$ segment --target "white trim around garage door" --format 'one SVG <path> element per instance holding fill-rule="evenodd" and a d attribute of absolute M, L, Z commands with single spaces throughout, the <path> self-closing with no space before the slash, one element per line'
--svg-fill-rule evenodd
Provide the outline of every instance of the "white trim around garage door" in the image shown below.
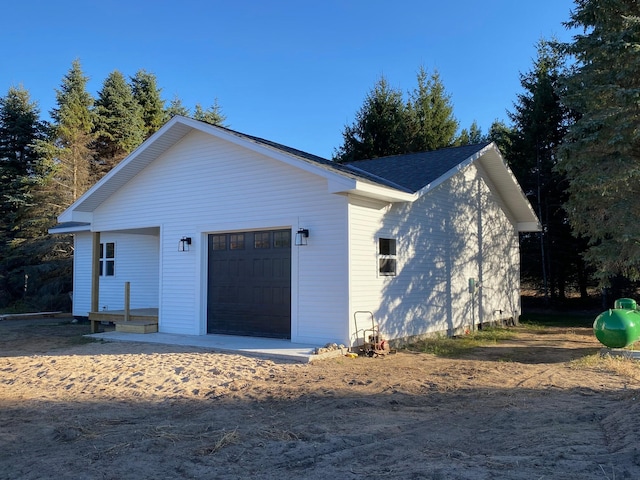
<path fill-rule="evenodd" d="M 265 230 L 290 229 L 293 237 L 300 226 L 298 217 L 275 217 L 261 219 L 241 220 L 234 222 L 226 222 L 218 224 L 207 224 L 195 226 L 200 239 L 197 251 L 197 276 L 199 280 L 199 288 L 197 289 L 199 335 L 207 335 L 207 314 L 208 250 L 208 234 Z M 291 256 L 291 342 L 296 344 L 299 318 L 298 311 L 298 261 L 299 249 L 294 244 L 294 238 L 292 238 Z"/>

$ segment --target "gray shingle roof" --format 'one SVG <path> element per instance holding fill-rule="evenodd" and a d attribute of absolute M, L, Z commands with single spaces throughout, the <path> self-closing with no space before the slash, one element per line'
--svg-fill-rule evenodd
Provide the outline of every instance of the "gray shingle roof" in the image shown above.
<path fill-rule="evenodd" d="M 447 148 L 434 151 L 384 157 L 374 159 L 351 162 L 347 164 L 350 168 L 361 170 L 385 179 L 401 186 L 412 192 L 418 191 L 487 146 L 490 142 L 486 143 Z"/>
<path fill-rule="evenodd" d="M 357 161 L 346 164 L 340 164 L 306 152 L 255 136 L 250 135 L 235 131 L 225 127 L 218 127 L 238 136 L 273 148 L 350 176 L 354 176 L 364 180 L 411 193 L 418 191 L 486 146 L 489 142 L 479 144 L 448 148 L 427 152 L 382 157 L 374 159 Z"/>

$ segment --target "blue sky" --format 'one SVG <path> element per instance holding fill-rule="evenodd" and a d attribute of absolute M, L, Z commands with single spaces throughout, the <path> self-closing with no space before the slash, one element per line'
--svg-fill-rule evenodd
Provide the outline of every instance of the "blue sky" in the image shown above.
<path fill-rule="evenodd" d="M 108 73 L 118 70 L 130 78 L 141 68 L 155 74 L 165 101 L 177 96 L 192 110 L 196 103 L 209 108 L 217 98 L 230 128 L 277 142 L 328 158 L 341 143 L 344 125 L 352 123 L 364 99 L 382 74 L 392 86 L 405 92 L 415 87 L 416 73 L 422 64 L 429 72 L 437 70 L 453 104 L 454 114 L 462 126 L 468 128 L 475 119 L 485 133 L 495 119 L 508 121 L 507 114 L 520 91 L 519 74 L 529 71 L 536 56 L 535 45 L 541 38 L 571 39 L 563 25 L 575 3 L 571 0 L 393 0 L 326 0 L 313 2 L 302 0 L 248 0 L 244 1 L 190 0 L 175 1 L 119 0 L 21 0 L 3 4 L 0 43 L 4 46 L 0 61 L 0 95 L 5 96 L 10 86 L 23 85 L 39 105 L 43 119 L 55 105 L 55 92 L 74 59 L 79 59 L 85 74 L 90 78 L 88 90 L 95 97 Z"/>

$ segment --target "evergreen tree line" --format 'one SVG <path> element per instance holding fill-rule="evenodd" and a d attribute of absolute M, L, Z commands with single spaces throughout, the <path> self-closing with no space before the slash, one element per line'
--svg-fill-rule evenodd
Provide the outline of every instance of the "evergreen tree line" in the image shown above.
<path fill-rule="evenodd" d="M 586 297 L 590 287 L 615 288 L 614 296 L 622 295 L 621 286 L 640 281 L 640 129 L 638 125 L 640 102 L 640 4 L 634 0 L 575 0 L 575 7 L 564 26 L 578 30 L 571 42 L 540 41 L 531 70 L 520 75 L 522 90 L 507 113 L 510 123 L 495 121 L 486 136 L 475 123 L 459 132 L 450 98 L 437 72 L 430 74 L 420 67 L 415 88 L 405 94 L 381 78 L 367 95 L 352 124 L 344 126 L 342 145 L 336 148 L 333 160 L 343 162 L 495 140 L 541 221 L 543 232 L 521 236 L 522 278 L 551 301 L 562 300 L 573 290 Z M 57 93 L 51 123 L 40 120 L 37 105 L 23 88 L 11 88 L 0 104 L 0 309 L 12 305 L 35 309 L 68 308 L 67 292 L 71 290 L 71 263 L 72 243 L 69 237 L 46 235 L 57 215 L 175 113 L 218 124 L 226 121 L 217 103 L 205 110 L 198 104 L 192 116 L 176 97 L 166 107 L 154 76 L 141 70 L 128 81 L 117 71 L 109 75 L 95 100 L 86 91 L 87 80 L 78 62 L 74 62 Z"/>
<path fill-rule="evenodd" d="M 575 0 L 575 7 L 564 26 L 577 32 L 571 42 L 540 41 L 532 69 L 520 75 L 522 89 L 508 114 L 510 125 L 495 121 L 485 137 L 475 125 L 457 136 L 451 105 L 437 74 L 429 77 L 420 69 L 417 85 L 405 101 L 401 92 L 391 88 L 383 77 L 368 94 L 353 123 L 344 127 L 342 146 L 335 150 L 334 160 L 348 161 L 427 150 L 489 140 L 496 142 L 540 219 L 543 232 L 521 236 L 522 278 L 551 301 L 565 300 L 569 291 L 576 291 L 585 299 L 590 287 L 601 287 L 613 297 L 634 293 L 640 276 L 640 132 L 640 3 L 635 0 Z M 604 306 L 612 306 L 610 297 Z"/>
<path fill-rule="evenodd" d="M 154 74 L 141 70 L 128 80 L 118 71 L 113 71 L 104 81 L 95 100 L 86 90 L 88 79 L 82 71 L 80 61 L 74 61 L 56 93 L 56 105 L 50 113 L 51 121 L 41 121 L 38 107 L 24 87 L 11 87 L 6 95 L 0 98 L 0 309 L 10 307 L 21 310 L 49 310 L 68 309 L 70 300 L 73 244 L 71 236 L 47 235 L 48 228 L 52 227 L 60 213 L 175 114 L 190 116 L 209 123 L 222 125 L 225 119 L 217 102 L 205 109 L 198 103 L 192 115 L 177 96 L 166 105 Z"/>
<path fill-rule="evenodd" d="M 519 76 L 523 92 L 518 95 L 511 111 L 507 112 L 511 125 L 495 120 L 485 135 L 474 121 L 468 130 L 464 129 L 458 133 L 458 123 L 453 114 L 453 107 L 437 72 L 429 76 L 422 66 L 417 75 L 417 86 L 404 97 L 402 91 L 391 88 L 386 78 L 381 77 L 367 95 L 352 124 L 344 127 L 343 143 L 335 152 L 334 161 L 353 161 L 384 156 L 418 152 L 492 141 L 496 143 L 515 175 L 540 219 L 544 231 L 538 234 L 521 235 L 521 271 L 524 283 L 542 293 L 550 300 L 563 300 L 572 289 L 587 297 L 588 287 L 594 283 L 591 272 L 583 259 L 586 241 L 573 237 L 564 207 L 565 199 L 566 177 L 555 169 L 560 145 L 574 119 L 575 113 L 566 107 L 561 97 L 561 81 L 568 74 L 565 55 L 561 54 L 554 42 L 540 41 L 537 47 L 537 55 L 532 70 Z"/>
<path fill-rule="evenodd" d="M 387 79 L 382 76 L 365 98 L 363 105 L 357 113 L 353 124 L 345 126 L 343 133 L 343 144 L 335 150 L 333 160 L 339 162 L 347 162 L 378 157 L 434 150 L 445 147 L 478 143 L 486 140 L 489 136 L 483 136 L 475 120 L 469 128 L 458 133 L 459 125 L 453 113 L 453 105 L 437 70 L 430 74 L 421 66 L 416 79 L 416 87 L 405 96 L 401 90 L 391 87 Z"/>

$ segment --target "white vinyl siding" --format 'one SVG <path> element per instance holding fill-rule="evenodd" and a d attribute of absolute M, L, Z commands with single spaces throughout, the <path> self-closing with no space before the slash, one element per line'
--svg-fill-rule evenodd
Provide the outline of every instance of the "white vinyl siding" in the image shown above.
<path fill-rule="evenodd" d="M 73 293 L 72 312 L 74 316 L 81 317 L 87 317 L 91 306 L 91 271 L 92 249 L 92 234 L 88 231 L 74 234 L 73 278 Z"/>
<path fill-rule="evenodd" d="M 454 331 L 480 322 L 519 315 L 519 269 L 518 236 L 514 225 L 506 216 L 500 205 L 475 167 L 471 166 L 412 203 L 383 206 L 353 198 L 350 205 L 351 311 L 370 310 L 387 338 L 400 338 L 438 331 Z M 397 238 L 397 276 L 376 276 L 376 242 L 379 237 Z M 483 284 L 473 301 L 468 289 L 468 278 L 474 278 Z"/>
<path fill-rule="evenodd" d="M 192 132 L 155 161 L 105 202 L 95 212 L 92 226 L 96 231 L 123 230 L 157 225 L 161 228 L 160 297 L 160 332 L 194 334 L 206 334 L 206 238 L 209 233 L 264 229 L 290 228 L 294 234 L 300 228 L 310 229 L 307 246 L 292 246 L 292 341 L 342 341 L 348 335 L 345 320 L 348 314 L 347 249 L 347 198 L 327 193 L 327 181 L 320 177 L 200 132 Z M 178 241 L 185 236 L 193 238 L 189 252 L 178 252 Z M 117 262 L 120 269 L 120 243 Z"/>
<path fill-rule="evenodd" d="M 355 310 L 372 311 L 387 338 L 398 338 L 438 331 L 451 331 L 476 323 L 519 314 L 519 270 L 518 233 L 480 171 L 472 164 L 411 203 L 393 204 L 351 195 L 329 193 L 328 179 L 304 169 L 273 158 L 200 131 L 191 131 L 105 200 L 92 214 L 91 228 L 101 233 L 101 242 L 117 243 L 115 276 L 100 278 L 100 306 L 118 310 L 123 307 L 124 282 L 131 281 L 131 307 L 159 307 L 159 332 L 196 335 L 206 334 L 207 304 L 207 239 L 209 234 L 282 229 L 291 230 L 293 237 L 300 227 L 309 230 L 307 246 L 291 245 L 291 341 L 321 344 L 328 342 L 353 343 Z M 91 273 L 91 233 L 77 233 L 74 269 L 74 315 L 87 315 L 90 305 Z M 380 275 L 379 238 L 396 240 L 396 275 Z M 468 290 L 469 277 L 483 284 L 473 302 Z M 179 251 L 178 243 L 183 236 L 193 239 L 188 251 Z"/>

